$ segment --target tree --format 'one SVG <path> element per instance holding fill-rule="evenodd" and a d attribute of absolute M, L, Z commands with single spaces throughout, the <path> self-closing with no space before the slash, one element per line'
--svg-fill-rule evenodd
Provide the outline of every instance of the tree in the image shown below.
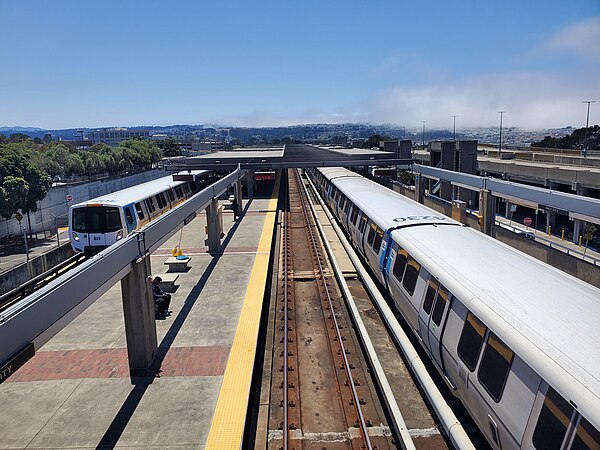
<path fill-rule="evenodd" d="M 0 186 L 0 214 L 9 220 L 20 208 L 20 205 L 26 205 L 29 188 L 29 184 L 21 177 L 6 176 L 1 185 Z"/>
<path fill-rule="evenodd" d="M 9 138 L 10 142 L 16 143 L 25 142 L 31 140 L 31 139 L 28 135 L 21 133 L 12 133 Z"/>
<path fill-rule="evenodd" d="M 48 174 L 31 163 L 29 157 L 30 149 L 22 142 L 20 143 L 0 144 L 0 214 L 9 220 L 19 209 L 24 213 L 37 211 L 37 202 L 44 198 L 51 184 Z"/>
<path fill-rule="evenodd" d="M 124 169 L 128 170 L 132 169 L 139 170 L 143 170 L 151 168 L 153 164 L 157 163 L 161 157 L 161 153 L 159 148 L 154 142 L 136 139 L 137 140 L 132 140 L 120 142 L 116 150 L 120 155 L 119 160 L 122 160 L 124 165 Z"/>
<path fill-rule="evenodd" d="M 569 135 L 559 138 L 547 136 L 542 140 L 531 144 L 532 147 L 558 148 L 571 149 L 600 149 L 600 128 L 597 124 L 588 128 L 581 128 L 574 131 Z"/>
<path fill-rule="evenodd" d="M 181 149 L 173 139 L 166 139 L 157 142 L 158 147 L 161 149 L 163 157 L 170 157 L 181 156 Z"/>

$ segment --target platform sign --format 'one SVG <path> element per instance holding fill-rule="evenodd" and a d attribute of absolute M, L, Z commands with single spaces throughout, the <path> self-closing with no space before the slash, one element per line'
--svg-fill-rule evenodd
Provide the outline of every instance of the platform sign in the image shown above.
<path fill-rule="evenodd" d="M 529 226 L 532 224 L 532 219 L 529 217 L 525 217 L 523 221 L 524 225 Z"/>
<path fill-rule="evenodd" d="M 73 200 L 73 196 L 71 194 L 67 194 L 69 195 L 66 195 L 66 201 L 69 202 Z"/>
<path fill-rule="evenodd" d="M 598 229 L 597 228 L 593 223 L 588 222 L 585 226 L 585 234 L 584 238 L 587 240 L 591 240 L 593 237 L 594 232 Z"/>

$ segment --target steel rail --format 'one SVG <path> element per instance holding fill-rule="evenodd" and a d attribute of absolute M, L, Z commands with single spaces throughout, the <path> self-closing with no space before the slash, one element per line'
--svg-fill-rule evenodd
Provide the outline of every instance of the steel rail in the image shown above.
<path fill-rule="evenodd" d="M 375 379 L 378 383 L 388 410 L 395 432 L 401 446 L 405 450 L 415 450 L 416 448 L 399 406 L 397 402 L 391 387 L 363 320 L 357 307 L 356 303 L 335 256 L 333 249 L 327 239 L 327 234 L 324 229 L 321 221 L 317 215 L 314 204 L 319 202 L 318 194 L 312 182 L 308 180 L 309 187 L 304 186 L 305 192 L 312 194 L 313 200 L 309 198 L 309 205 L 324 245 L 335 273 L 358 333 L 357 334 L 364 346 L 366 355 L 371 365 Z M 327 217 L 331 221 L 333 217 Z"/>
<path fill-rule="evenodd" d="M 284 194 L 283 235 L 283 248 L 284 294 L 284 303 L 283 307 L 284 313 L 284 344 L 283 357 L 284 361 L 283 376 L 283 412 L 284 416 L 283 421 L 283 449 L 288 450 L 289 446 L 289 421 L 288 372 L 289 368 L 288 359 L 288 323 L 289 319 L 288 310 L 288 277 L 289 255 L 289 245 L 288 241 L 289 235 L 289 185 L 285 183 L 286 188 Z"/>
<path fill-rule="evenodd" d="M 296 177 L 296 181 L 300 195 L 299 195 L 302 205 L 302 209 L 307 227 L 307 231 L 309 236 L 317 264 L 320 276 L 325 288 L 324 291 L 326 295 L 330 311 L 344 364 L 344 367 L 352 393 L 355 408 L 359 418 L 359 422 L 362 436 L 367 449 L 372 450 L 373 448 L 369 437 L 366 423 L 360 403 L 360 399 L 356 390 L 354 379 L 351 372 L 350 364 L 346 355 L 346 350 L 343 341 L 339 325 L 334 310 L 333 302 L 325 281 L 325 272 L 318 254 L 318 248 L 315 236 L 311 226 L 304 197 L 303 192 L 300 186 L 300 176 L 295 169 Z"/>
<path fill-rule="evenodd" d="M 26 296 L 31 294 L 42 287 L 49 283 L 52 279 L 56 277 L 66 268 L 72 269 L 86 260 L 87 256 L 81 253 L 73 256 L 61 262 L 52 268 L 33 278 L 0 296 L 0 311 L 6 309 Z"/>

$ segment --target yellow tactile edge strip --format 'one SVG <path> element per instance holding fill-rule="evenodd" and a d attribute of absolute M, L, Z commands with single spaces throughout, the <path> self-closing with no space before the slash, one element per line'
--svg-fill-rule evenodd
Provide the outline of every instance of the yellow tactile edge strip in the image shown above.
<path fill-rule="evenodd" d="M 270 246 L 275 222 L 280 179 L 278 175 L 269 204 L 258 247 L 247 288 L 236 331 L 233 341 L 205 448 L 207 450 L 237 449 L 241 448 L 256 350 L 259 326 L 269 263 Z"/>

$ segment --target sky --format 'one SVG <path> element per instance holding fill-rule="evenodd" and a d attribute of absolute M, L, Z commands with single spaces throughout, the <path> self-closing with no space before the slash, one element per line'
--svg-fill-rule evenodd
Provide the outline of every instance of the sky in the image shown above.
<path fill-rule="evenodd" d="M 458 128 L 497 126 L 503 110 L 503 126 L 533 129 L 586 125 L 587 100 L 598 100 L 590 108 L 590 123 L 600 123 L 600 0 L 439 0 L 369 0 L 237 1 L 31 0 L 0 0 L 0 126 L 25 126 L 52 129 L 62 128 L 186 124 L 215 124 L 227 126 L 282 126 L 310 123 L 387 123 L 419 130 L 425 120 L 428 128 L 451 129 L 454 114 Z"/>

